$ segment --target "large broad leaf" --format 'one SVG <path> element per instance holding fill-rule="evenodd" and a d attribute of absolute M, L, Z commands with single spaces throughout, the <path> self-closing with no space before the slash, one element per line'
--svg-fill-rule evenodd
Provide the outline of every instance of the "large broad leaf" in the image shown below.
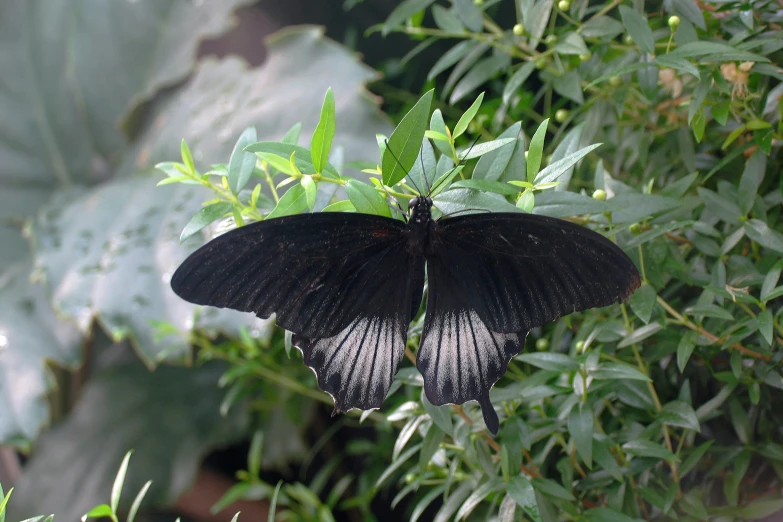
<path fill-rule="evenodd" d="M 36 436 L 41 426 L 48 421 L 49 415 L 46 394 L 50 389 L 53 380 L 45 371 L 46 360 L 65 366 L 77 366 L 81 360 L 80 345 L 81 336 L 73 326 L 60 322 L 52 311 L 42 287 L 29 284 L 29 261 L 25 264 L 18 264 L 6 270 L 0 278 L 0 438 L 3 442 L 24 445 Z"/>
<path fill-rule="evenodd" d="M 3 159 L 3 169 L 0 173 L 0 228 L 9 218 L 31 216 L 56 188 L 77 184 L 91 184 L 106 178 L 127 144 L 118 127 L 122 115 L 166 86 L 184 78 L 192 69 L 200 40 L 227 29 L 231 11 L 250 0 L 231 0 L 224 2 L 194 2 L 187 0 L 172 0 L 164 2 L 106 2 L 99 0 L 65 0 L 53 3 L 45 0 L 4 0 L 0 5 L 0 133 L 0 155 Z M 0 229 L 0 265 L 25 256 L 27 249 L 16 230 Z"/>
<path fill-rule="evenodd" d="M 89 381 L 77 406 L 65 421 L 41 435 L 34 454 L 16 484 L 12 502 L 9 507 L 12 520 L 20 520 L 40 513 L 55 513 L 59 520 L 76 521 L 90 508 L 109 499 L 113 480 L 124 454 L 131 448 L 134 452 L 125 483 L 122 508 L 126 509 L 145 481 L 153 480 L 145 506 L 171 503 L 189 487 L 195 477 L 199 461 L 213 448 L 229 445 L 245 436 L 250 425 L 247 410 L 235 405 L 224 418 L 219 412 L 224 393 L 217 388 L 217 381 L 225 369 L 225 365 L 213 363 L 197 368 L 162 366 L 151 373 L 138 361 L 109 364 Z M 103 355 L 112 358 L 127 356 L 128 346 L 116 345 Z"/>
<path fill-rule="evenodd" d="M 178 239 L 180 231 L 210 195 L 198 187 L 180 185 L 154 186 L 160 174 L 149 176 L 129 175 L 70 200 L 61 199 L 35 224 L 36 260 L 50 287 L 56 309 L 65 316 L 76 318 L 85 332 L 96 317 L 116 339 L 130 334 L 148 365 L 163 357 L 181 357 L 188 345 L 186 336 L 170 336 L 157 343 L 152 321 L 168 321 L 184 332 L 195 326 L 216 327 L 231 332 L 244 323 L 261 330 L 264 326 L 250 314 L 205 307 L 194 321 L 194 307 L 174 295 L 168 283 L 175 269 L 204 239 L 199 234 L 180 247 Z M 390 130 L 374 104 L 364 96 L 361 85 L 375 74 L 341 46 L 323 38 L 318 28 L 285 32 L 271 43 L 268 62 L 260 69 L 250 70 L 238 59 L 205 62 L 185 89 L 157 105 L 158 115 L 121 169 L 127 173 L 159 161 L 177 159 L 181 138 L 189 141 L 198 167 L 227 160 L 237 136 L 250 125 L 257 126 L 259 140 L 280 139 L 293 124 L 301 120 L 310 133 L 318 121 L 322 97 L 328 86 L 332 86 L 338 110 L 334 145 L 344 147 L 347 159 L 377 159 L 376 133 Z"/>

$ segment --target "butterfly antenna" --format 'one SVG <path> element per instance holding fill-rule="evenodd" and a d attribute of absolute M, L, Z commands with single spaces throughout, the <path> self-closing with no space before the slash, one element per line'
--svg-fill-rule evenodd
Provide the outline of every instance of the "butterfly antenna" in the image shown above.
<path fill-rule="evenodd" d="M 473 142 L 466 152 L 460 160 L 458 164 L 454 167 L 445 175 L 441 177 L 438 181 L 444 181 L 449 178 L 450 173 L 460 166 L 465 164 L 467 157 L 470 153 L 480 138 L 479 135 Z M 437 187 L 438 183 L 436 182 L 431 189 L 433 192 Z"/>
<path fill-rule="evenodd" d="M 406 177 L 410 180 L 419 194 L 421 194 L 421 190 L 419 188 L 410 176 L 409 173 L 402 165 L 396 154 L 392 151 L 389 145 L 388 140 L 384 140 L 386 147 L 386 149 L 393 157 L 402 170 L 406 173 Z"/>
<path fill-rule="evenodd" d="M 427 189 L 427 196 L 428 198 L 431 193 L 432 188 L 429 183 L 429 182 L 423 161 L 423 151 L 424 147 L 422 146 L 420 150 L 420 162 L 422 171 L 422 175 Z"/>

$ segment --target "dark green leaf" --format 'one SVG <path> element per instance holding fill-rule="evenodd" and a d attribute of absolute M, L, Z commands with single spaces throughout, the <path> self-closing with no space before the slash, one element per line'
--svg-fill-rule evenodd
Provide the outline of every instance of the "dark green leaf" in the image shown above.
<path fill-rule="evenodd" d="M 754 501 L 737 511 L 736 514 L 743 519 L 748 520 L 756 520 L 765 519 L 783 510 L 783 500 L 778 499 L 772 500 L 762 499 Z"/>
<path fill-rule="evenodd" d="M 773 338 L 773 319 L 772 312 L 769 308 L 759 313 L 757 320 L 758 322 L 758 329 L 762 336 L 766 340 L 767 345 L 771 345 Z"/>
<path fill-rule="evenodd" d="M 478 505 L 482 501 L 489 495 L 498 491 L 505 489 L 505 484 L 499 477 L 493 477 L 488 480 L 477 487 L 464 502 L 458 511 L 455 518 L 456 521 L 462 520 L 469 516 Z"/>
<path fill-rule="evenodd" d="M 523 476 L 519 475 L 510 481 L 506 486 L 507 492 L 523 510 L 525 514 L 535 522 L 542 522 L 533 486 L 529 480 Z"/>
<path fill-rule="evenodd" d="M 539 43 L 548 25 L 554 1 L 552 0 L 543 0 L 536 2 L 531 2 L 527 3 L 527 9 L 523 10 L 523 22 L 530 35 L 530 47 L 535 48 Z"/>
<path fill-rule="evenodd" d="M 653 311 L 657 296 L 655 289 L 650 284 L 644 284 L 630 297 L 629 304 L 633 311 L 645 324 L 649 323 Z"/>
<path fill-rule="evenodd" d="M 706 304 L 704 305 L 696 305 L 684 308 L 684 313 L 694 316 L 700 316 L 713 317 L 730 321 L 734 319 L 733 315 L 729 311 L 722 307 L 711 304 Z"/>
<path fill-rule="evenodd" d="M 436 25 L 441 29 L 448 32 L 459 33 L 464 31 L 464 27 L 461 21 L 451 9 L 447 9 L 437 4 L 432 6 L 431 11 Z"/>
<path fill-rule="evenodd" d="M 636 44 L 644 51 L 651 54 L 655 54 L 655 43 L 653 35 L 646 18 L 641 14 L 635 10 L 625 5 L 620 5 L 619 9 L 621 16 L 623 25 L 625 26 L 626 30 Z"/>
<path fill-rule="evenodd" d="M 451 185 L 452 188 L 465 188 L 506 195 L 515 195 L 519 193 L 519 190 L 513 186 L 506 183 L 495 181 L 491 181 L 484 179 L 469 179 L 467 180 L 461 180 L 456 182 Z"/>
<path fill-rule="evenodd" d="M 437 195 L 434 199 L 435 206 L 442 212 L 447 214 L 459 211 L 464 211 L 468 210 L 477 211 L 486 210 L 492 212 L 518 212 L 519 210 L 513 205 L 507 202 L 504 198 L 494 194 L 481 192 L 469 189 L 456 189 L 449 190 Z"/>
<path fill-rule="evenodd" d="M 443 440 L 445 435 L 444 431 L 436 424 L 433 424 L 429 429 L 423 441 L 419 459 L 420 473 L 424 474 L 427 466 L 435 453 L 439 448 L 440 444 Z"/>
<path fill-rule="evenodd" d="M 676 456 L 660 444 L 648 440 L 638 439 L 625 443 L 622 447 L 625 452 L 632 456 L 656 458 L 673 462 L 678 462 L 679 460 Z"/>
<path fill-rule="evenodd" d="M 427 79 L 431 80 L 441 73 L 455 64 L 477 48 L 479 44 L 472 40 L 464 40 L 454 46 L 445 53 L 437 60 L 428 73 Z"/>
<path fill-rule="evenodd" d="M 280 199 L 275 207 L 266 217 L 266 219 L 271 219 L 279 217 L 298 214 L 307 209 L 307 199 L 305 190 L 299 183 L 290 187 Z"/>
<path fill-rule="evenodd" d="M 650 337 L 660 331 L 664 327 L 659 323 L 650 323 L 635 330 L 623 338 L 618 344 L 618 348 L 623 348 L 642 341 Z"/>
<path fill-rule="evenodd" d="M 623 208 L 615 198 L 605 201 L 600 201 L 588 196 L 571 192 L 550 190 L 536 195 L 536 205 L 532 213 L 560 218 L 592 214 L 599 214 L 616 210 Z"/>
<path fill-rule="evenodd" d="M 483 22 L 482 12 L 472 0 L 454 0 L 453 6 L 460 19 L 469 30 L 473 32 L 479 32 L 482 30 Z"/>
<path fill-rule="evenodd" d="M 532 353 L 524 353 L 519 355 L 515 359 L 549 371 L 561 371 L 563 372 L 574 371 L 579 368 L 579 364 L 568 356 L 564 354 L 551 352 L 534 352 Z"/>
<path fill-rule="evenodd" d="M 586 464 L 588 468 L 592 469 L 592 456 L 593 442 L 594 420 L 592 408 L 586 403 L 581 402 L 572 409 L 568 419 L 568 429 L 577 451 Z"/>
<path fill-rule="evenodd" d="M 246 186 L 255 167 L 256 157 L 252 152 L 245 151 L 245 147 L 257 141 L 257 135 L 255 127 L 250 126 L 242 133 L 237 141 L 231 154 L 228 166 L 228 178 L 229 186 L 234 194 L 237 194 Z"/>
<path fill-rule="evenodd" d="M 439 427 L 444 433 L 451 435 L 453 430 L 450 406 L 446 405 L 435 406 L 430 403 L 422 388 L 421 397 L 421 402 L 426 412 L 431 418 L 435 425 Z"/>
<path fill-rule="evenodd" d="M 488 153 L 507 145 L 514 143 L 516 140 L 512 138 L 500 138 L 491 141 L 477 144 L 463 151 L 460 151 L 460 158 L 464 161 L 482 156 Z"/>
<path fill-rule="evenodd" d="M 633 380 L 650 381 L 651 379 L 646 375 L 635 368 L 626 364 L 620 363 L 601 363 L 597 369 L 591 372 L 591 374 L 595 379 L 608 380 Z"/>
<path fill-rule="evenodd" d="M 443 494 L 447 487 L 445 484 L 436 487 L 426 493 L 415 506 L 411 514 L 410 522 L 415 522 L 419 519 L 426 509 L 435 499 Z"/>
<path fill-rule="evenodd" d="M 532 61 L 528 61 L 518 68 L 509 79 L 506 84 L 503 91 L 502 98 L 504 104 L 509 104 L 513 95 L 517 93 L 518 89 L 523 85 L 535 68 L 535 63 Z"/>
<path fill-rule="evenodd" d="M 473 171 L 472 178 L 495 181 L 501 178 L 509 163 L 516 149 L 520 142 L 518 138 L 522 124 L 518 122 L 511 126 L 498 136 L 498 139 L 506 139 L 510 138 L 515 140 L 499 148 L 484 155 L 480 158 Z"/>
<path fill-rule="evenodd" d="M 589 522 L 635 522 L 636 519 L 610 508 L 596 508 L 590 509 L 585 512 L 585 516 Z"/>
<path fill-rule="evenodd" d="M 663 423 L 668 425 L 680 427 L 700 432 L 700 424 L 692 407 L 684 401 L 676 400 L 666 404 L 658 416 L 658 420 Z"/>
<path fill-rule="evenodd" d="M 677 350 L 677 365 L 680 372 L 683 372 L 695 347 L 696 333 L 690 331 L 683 334 L 679 342 Z"/>
<path fill-rule="evenodd" d="M 783 255 L 783 234 L 769 227 L 765 222 L 758 219 L 752 219 L 744 224 L 745 229 L 749 238 L 758 243 L 762 246 L 774 251 L 778 254 Z"/>
<path fill-rule="evenodd" d="M 453 133 L 453 139 L 455 139 L 463 134 L 467 130 L 470 123 L 476 115 L 480 107 L 484 97 L 484 93 L 482 92 L 468 109 L 460 118 L 455 126 Z"/>
<path fill-rule="evenodd" d="M 509 66 L 510 62 L 510 57 L 504 53 L 500 53 L 481 60 L 474 65 L 456 84 L 450 96 L 449 101 L 450 104 L 455 104 L 468 94 L 472 92 Z M 455 138 L 456 136 L 456 127 L 455 129 Z"/>
<path fill-rule="evenodd" d="M 527 179 L 531 184 L 538 174 L 543 156 L 544 142 L 547 126 L 550 119 L 546 119 L 539 125 L 530 142 L 526 159 Z"/>
<path fill-rule="evenodd" d="M 574 70 L 571 70 L 560 76 L 555 77 L 552 83 L 554 90 L 561 95 L 575 102 L 580 105 L 584 103 L 584 99 L 583 90 L 581 84 L 581 77 L 578 71 Z"/>
<path fill-rule="evenodd" d="M 552 163 L 538 173 L 533 180 L 535 185 L 553 182 L 558 180 L 558 178 L 564 174 L 579 161 L 602 144 L 594 144 L 583 148 L 563 158 Z"/>
<path fill-rule="evenodd" d="M 430 90 L 421 97 L 410 111 L 405 115 L 388 140 L 388 147 L 383 156 L 382 161 L 383 183 L 388 186 L 393 186 L 403 179 L 417 159 L 430 114 L 430 108 L 434 91 Z M 390 147 L 393 153 L 389 152 Z"/>
<path fill-rule="evenodd" d="M 746 215 L 752 208 L 759 188 L 764 179 L 767 162 L 767 157 L 762 151 L 756 151 L 747 161 L 744 170 L 740 179 L 739 190 L 739 205 L 742 212 Z"/>
<path fill-rule="evenodd" d="M 741 51 L 725 43 L 701 41 L 685 44 L 667 54 L 673 58 L 706 58 L 710 59 L 701 61 L 718 61 L 711 58 L 711 56 L 723 55 L 725 57 L 719 61 L 729 60 L 736 61 L 770 62 L 767 58 L 757 54 Z"/>
<path fill-rule="evenodd" d="M 383 36 L 386 36 L 390 31 L 403 23 L 417 13 L 425 9 L 435 1 L 433 0 L 402 0 L 389 15 L 387 19 L 384 23 L 381 31 Z"/>
<path fill-rule="evenodd" d="M 551 479 L 541 478 L 534 478 L 531 482 L 535 490 L 544 495 L 554 498 L 570 501 L 574 501 L 576 500 L 572 493 L 566 489 L 560 484 Z"/>

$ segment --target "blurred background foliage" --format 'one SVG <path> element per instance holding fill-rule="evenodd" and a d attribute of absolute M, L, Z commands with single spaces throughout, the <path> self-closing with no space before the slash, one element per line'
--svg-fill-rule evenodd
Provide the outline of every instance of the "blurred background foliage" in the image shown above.
<path fill-rule="evenodd" d="M 777 2 L 522 0 L 464 0 L 228 2 L 123 2 L 7 0 L 0 4 L 0 392 L 0 483 L 16 487 L 7 507 L 13 520 L 44 513 L 72 521 L 107 499 L 124 453 L 135 448 L 120 512 L 149 478 L 153 480 L 139 516 L 227 521 L 241 508 L 248 518 L 263 518 L 279 481 L 278 518 L 290 520 L 722 520 L 772 520 L 783 507 L 783 379 L 781 171 L 782 11 Z M 450 129 L 482 90 L 483 103 L 457 145 L 503 137 L 515 141 L 467 166 L 465 177 L 487 182 L 525 180 L 525 152 L 545 118 L 543 167 L 593 143 L 604 143 L 547 190 L 527 195 L 485 192 L 498 185 L 469 183 L 444 193 L 444 205 L 511 207 L 577 220 L 615 238 L 642 270 L 645 283 L 628 304 L 569 316 L 535 331 L 491 396 L 503 420 L 498 438 L 485 434 L 476 405 L 435 408 L 421 398 L 421 378 L 410 364 L 402 369 L 383 410 L 330 417 L 331 402 L 273 324 L 235 312 L 198 309 L 176 298 L 167 285 L 173 269 L 206 238 L 200 233 L 180 246 L 178 235 L 211 193 L 191 184 L 157 185 L 156 163 L 176 161 L 185 138 L 199 170 L 228 161 L 239 135 L 252 124 L 258 141 L 277 141 L 301 121 L 300 143 L 310 143 L 327 87 L 333 89 L 337 117 L 332 164 L 363 180 L 356 168 L 379 162 L 375 134 L 388 134 L 425 91 L 435 87 L 437 107 Z M 343 197 L 319 185 L 319 202 Z M 262 193 L 259 208 L 266 213 L 275 201 Z"/>

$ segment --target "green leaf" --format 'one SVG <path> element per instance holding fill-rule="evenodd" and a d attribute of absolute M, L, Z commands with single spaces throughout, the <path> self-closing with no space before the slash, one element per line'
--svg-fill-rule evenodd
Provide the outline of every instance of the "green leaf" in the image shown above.
<path fill-rule="evenodd" d="M 683 372 L 692 353 L 695 347 L 696 333 L 689 331 L 684 333 L 679 342 L 677 350 L 677 365 L 680 372 Z"/>
<path fill-rule="evenodd" d="M 767 273 L 763 282 L 760 293 L 760 298 L 763 303 L 765 303 L 769 300 L 769 296 L 776 287 L 781 273 L 783 270 L 783 260 L 776 263 Z"/>
<path fill-rule="evenodd" d="M 542 520 L 539 509 L 533 486 L 529 480 L 523 476 L 518 475 L 506 485 L 507 492 L 522 509 L 527 516 L 534 522 L 541 522 Z"/>
<path fill-rule="evenodd" d="M 382 27 L 381 32 L 383 36 L 387 36 L 390 31 L 400 25 L 419 12 L 424 10 L 430 6 L 435 0 L 402 0 L 389 15 Z"/>
<path fill-rule="evenodd" d="M 482 30 L 483 22 L 482 12 L 472 0 L 454 0 L 453 6 L 459 18 L 470 31 L 475 32 L 479 32 Z"/>
<path fill-rule="evenodd" d="M 737 516 L 745 520 L 758 520 L 767 518 L 783 510 L 783 499 L 778 499 L 772 500 L 762 499 L 754 501 L 743 507 L 736 512 Z"/>
<path fill-rule="evenodd" d="M 687 403 L 680 400 L 675 400 L 664 405 L 662 410 L 658 415 L 658 420 L 667 425 L 680 427 L 700 432 L 700 424 L 692 407 Z"/>
<path fill-rule="evenodd" d="M 520 196 L 517 200 L 516 205 L 517 208 L 526 213 L 532 213 L 535 208 L 535 193 L 531 190 L 525 190 Z"/>
<path fill-rule="evenodd" d="M 622 204 L 614 198 L 604 201 L 600 201 L 588 196 L 572 192 L 560 191 L 547 191 L 536 195 L 536 205 L 533 213 L 559 218 L 593 214 L 600 214 L 604 212 L 610 212 L 624 208 Z"/>
<path fill-rule="evenodd" d="M 531 139 L 526 159 L 527 179 L 528 182 L 533 183 L 534 180 L 539 171 L 543 155 L 544 141 L 549 119 L 545 119 L 539 126 Z"/>
<path fill-rule="evenodd" d="M 383 196 L 370 186 L 357 180 L 350 179 L 344 187 L 349 199 L 359 213 L 379 215 L 380 216 L 391 217 L 391 212 Z"/>
<path fill-rule="evenodd" d="M 550 479 L 542 478 L 534 478 L 531 482 L 535 490 L 544 495 L 554 498 L 570 501 L 574 501 L 576 500 L 570 491 L 566 490 L 562 485 Z"/>
<path fill-rule="evenodd" d="M 307 209 L 307 197 L 304 189 L 301 184 L 297 184 L 290 187 L 280 199 L 274 209 L 267 215 L 265 219 L 271 219 L 291 215 L 295 215 L 301 213 Z"/>
<path fill-rule="evenodd" d="M 127 516 L 126 522 L 134 522 L 139 509 L 143 500 L 152 484 L 152 480 L 148 480 L 142 487 L 132 503 Z"/>
<path fill-rule="evenodd" d="M 101 504 L 96 506 L 89 510 L 86 514 L 81 517 L 82 520 L 86 520 L 88 518 L 93 518 L 112 517 L 114 514 L 110 506 L 105 504 Z"/>
<path fill-rule="evenodd" d="M 773 318 L 771 309 L 766 309 L 759 314 L 757 319 L 758 323 L 758 329 L 762 336 L 766 340 L 767 345 L 771 345 L 773 338 Z"/>
<path fill-rule="evenodd" d="M 430 129 L 447 137 L 451 135 L 443 119 L 442 112 L 437 108 L 432 114 L 430 121 Z M 450 141 L 438 140 L 433 140 L 435 145 L 444 156 L 451 157 L 453 152 L 452 151 Z"/>
<path fill-rule="evenodd" d="M 477 48 L 479 46 L 478 42 L 471 40 L 464 40 L 455 45 L 441 56 L 435 63 L 430 70 L 427 76 L 428 81 L 433 79 L 442 72 L 451 67 Z"/>
<path fill-rule="evenodd" d="M 445 433 L 451 435 L 453 428 L 451 418 L 451 407 L 447 405 L 437 406 L 433 405 L 428 399 L 422 387 L 421 394 L 421 403 L 427 413 L 435 424 L 437 426 Z"/>
<path fill-rule="evenodd" d="M 510 58 L 508 54 L 500 53 L 480 60 L 474 65 L 470 69 L 455 85 L 448 102 L 453 105 L 460 101 L 465 96 L 484 84 L 501 72 L 508 68 L 510 64 Z M 455 129 L 455 138 L 456 136 L 456 127 Z"/>
<path fill-rule="evenodd" d="M 683 477 L 692 470 L 694 469 L 704 455 L 714 443 L 713 439 L 702 444 L 691 452 L 682 464 L 680 468 L 680 472 Z"/>
<path fill-rule="evenodd" d="M 544 0 L 540 1 L 527 3 L 527 8 L 522 10 L 523 22 L 530 35 L 530 49 L 537 47 L 548 25 L 554 3 L 553 0 Z"/>
<path fill-rule="evenodd" d="M 706 126 L 706 118 L 704 110 L 701 107 L 695 114 L 692 123 L 693 130 L 695 139 L 699 143 L 701 142 L 704 135 L 705 130 Z"/>
<path fill-rule="evenodd" d="M 488 142 L 478 143 L 464 150 L 459 153 L 462 162 L 482 156 L 495 150 L 513 143 L 517 140 L 513 138 L 500 138 Z"/>
<path fill-rule="evenodd" d="M 457 521 L 467 518 L 479 504 L 489 495 L 498 491 L 505 489 L 505 483 L 498 477 L 493 477 L 488 480 L 477 487 L 468 497 L 457 512 L 455 519 Z"/>
<path fill-rule="evenodd" d="M 593 144 L 568 155 L 561 159 L 552 163 L 542 170 L 535 176 L 534 181 L 536 185 L 553 182 L 565 173 L 579 161 L 592 151 L 599 147 L 602 144 Z"/>
<path fill-rule="evenodd" d="M 672 57 L 668 54 L 664 54 L 656 57 L 655 61 L 661 68 L 671 68 L 685 74 L 689 74 L 698 79 L 700 78 L 700 71 L 694 64 L 683 58 Z"/>
<path fill-rule="evenodd" d="M 592 461 L 593 439 L 594 423 L 593 410 L 587 403 L 581 402 L 571 410 L 568 420 L 568 430 L 575 445 L 576 449 L 588 468 L 592 469 Z"/>
<path fill-rule="evenodd" d="M 725 43 L 702 41 L 698 41 L 682 45 L 667 54 L 672 58 L 703 58 L 702 63 L 717 61 L 750 61 L 762 63 L 770 62 L 763 56 L 756 54 L 739 50 Z"/>
<path fill-rule="evenodd" d="M 255 167 L 256 157 L 252 152 L 244 151 L 247 146 L 257 141 L 257 135 L 255 127 L 250 126 L 242 133 L 237 141 L 231 154 L 228 166 L 228 181 L 230 189 L 234 194 L 238 194 L 248 183 Z"/>
<path fill-rule="evenodd" d="M 335 101 L 331 86 L 326 92 L 321 111 L 320 119 L 312 136 L 311 143 L 311 152 L 312 162 L 316 173 L 320 174 L 327 165 L 329 156 L 336 127 L 335 116 Z"/>
<path fill-rule="evenodd" d="M 421 97 L 410 111 L 405 115 L 388 140 L 388 147 L 382 158 L 383 183 L 388 186 L 393 186 L 403 179 L 417 159 L 429 118 L 432 99 L 434 90 L 430 90 Z"/>
<path fill-rule="evenodd" d="M 606 40 L 612 39 L 624 31 L 624 27 L 620 22 L 611 17 L 604 15 L 591 18 L 581 26 L 581 34 L 586 38 L 600 38 Z"/>
<path fill-rule="evenodd" d="M 328 205 L 322 209 L 322 212 L 355 212 L 356 210 L 353 204 L 348 200 L 341 200 L 334 203 Z"/>
<path fill-rule="evenodd" d="M 520 212 L 517 208 L 502 197 L 491 193 L 485 193 L 469 189 L 462 189 L 461 188 L 446 191 L 437 195 L 434 199 L 435 206 L 442 212 L 447 214 L 459 211 L 479 211 L 484 210 L 492 212 Z"/>
<path fill-rule="evenodd" d="M 132 450 L 126 453 L 121 463 L 112 486 L 110 497 L 111 512 L 115 514 L 118 513 L 120 499 L 124 483 L 128 468 L 129 461 L 132 453 Z"/>
<path fill-rule="evenodd" d="M 557 43 L 554 48 L 559 54 L 566 55 L 584 55 L 590 53 L 582 37 L 577 32 L 569 32 L 559 41 Z"/>
<path fill-rule="evenodd" d="M 621 446 L 623 450 L 630 455 L 640 457 L 647 457 L 660 459 L 672 462 L 679 462 L 679 459 L 675 455 L 659 444 L 648 440 L 641 439 L 638 439 L 627 442 Z"/>
<path fill-rule="evenodd" d="M 646 324 L 649 323 L 656 301 L 657 295 L 655 289 L 650 285 L 645 283 L 639 288 L 635 292 L 631 297 L 629 301 L 631 308 L 640 320 Z"/>
<path fill-rule="evenodd" d="M 220 202 L 204 207 L 194 214 L 182 231 L 179 239 L 181 243 L 200 231 L 207 226 L 216 220 L 222 217 L 231 211 L 232 207 L 231 203 L 225 202 Z"/>
<path fill-rule="evenodd" d="M 619 9 L 623 25 L 625 26 L 626 30 L 636 44 L 644 51 L 651 54 L 655 54 L 655 42 L 653 34 L 645 17 L 634 9 L 624 5 L 620 5 Z"/>
<path fill-rule="evenodd" d="M 521 126 L 521 122 L 516 122 L 498 136 L 498 139 L 506 139 L 511 138 L 513 141 L 494 150 L 484 155 L 480 158 L 473 171 L 472 175 L 472 179 L 477 180 L 488 180 L 492 181 L 499 180 L 503 175 L 509 165 L 517 147 L 521 144 L 519 137 Z"/>
<path fill-rule="evenodd" d="M 302 125 L 301 121 L 292 126 L 284 135 L 281 140 L 282 143 L 290 145 L 296 145 L 298 141 L 301 131 Z"/>
<path fill-rule="evenodd" d="M 268 519 L 267 522 L 274 522 L 276 517 L 276 510 L 280 491 L 283 484 L 283 480 L 282 479 L 278 481 L 271 499 L 268 515 Z"/>
<path fill-rule="evenodd" d="M 510 104 L 511 98 L 524 83 L 535 69 L 535 63 L 532 61 L 528 61 L 518 68 L 511 77 L 510 77 L 505 86 L 502 95 L 503 104 Z"/>
<path fill-rule="evenodd" d="M 663 328 L 661 324 L 656 322 L 640 327 L 624 337 L 617 345 L 618 348 L 623 348 L 642 341 L 650 337 L 655 334 Z"/>
<path fill-rule="evenodd" d="M 545 370 L 565 372 L 574 371 L 579 368 L 579 364 L 568 356 L 564 354 L 552 352 L 533 352 L 518 355 L 515 359 L 532 365 Z"/>
<path fill-rule="evenodd" d="M 443 504 L 433 520 L 433 522 L 448 522 L 452 520 L 452 516 L 467 498 L 475 489 L 475 482 L 470 480 L 462 482 L 457 488 L 452 491 Z"/>
<path fill-rule="evenodd" d="M 419 458 L 419 464 L 420 472 L 422 475 L 426 472 L 426 468 L 435 453 L 438 449 L 445 436 L 444 432 L 437 424 L 433 424 L 429 429 L 423 441 Z"/>
<path fill-rule="evenodd" d="M 749 238 L 763 246 L 783 256 L 783 234 L 769 227 L 765 222 L 758 219 L 751 219 L 743 225 Z"/>
<path fill-rule="evenodd" d="M 460 33 L 464 31 L 464 26 L 457 16 L 451 9 L 447 9 L 437 4 L 432 6 L 431 12 L 437 27 L 445 31 L 455 33 Z"/>
<path fill-rule="evenodd" d="M 598 368 L 590 373 L 593 378 L 601 380 L 629 380 L 652 381 L 649 377 L 637 369 L 624 363 L 601 363 Z"/>
<path fill-rule="evenodd" d="M 578 71 L 574 70 L 571 70 L 560 76 L 555 77 L 552 83 L 554 90 L 561 95 L 575 102 L 580 105 L 584 103 L 584 96 L 581 84 L 582 79 Z"/>
<path fill-rule="evenodd" d="M 484 179 L 469 179 L 457 181 L 450 186 L 453 188 L 465 188 L 506 195 L 515 195 L 519 193 L 519 191 L 511 185 L 496 181 L 491 181 Z"/>
<path fill-rule="evenodd" d="M 422 444 L 420 443 L 409 448 L 387 467 L 377 480 L 375 484 L 375 488 L 379 488 L 384 482 L 421 448 Z"/>
<path fill-rule="evenodd" d="M 470 123 L 476 115 L 480 107 L 484 97 L 484 93 L 482 91 L 466 112 L 461 116 L 454 129 L 453 134 L 453 139 L 455 139 L 463 134 L 467 129 Z"/>
<path fill-rule="evenodd" d="M 410 522 L 416 522 L 421 516 L 427 508 L 435 499 L 443 494 L 447 487 L 447 485 L 443 484 L 432 489 L 425 494 L 412 510 Z"/>
<path fill-rule="evenodd" d="M 304 174 L 300 180 L 300 185 L 304 188 L 307 206 L 312 213 L 315 205 L 317 193 L 317 187 L 311 175 Z"/>

